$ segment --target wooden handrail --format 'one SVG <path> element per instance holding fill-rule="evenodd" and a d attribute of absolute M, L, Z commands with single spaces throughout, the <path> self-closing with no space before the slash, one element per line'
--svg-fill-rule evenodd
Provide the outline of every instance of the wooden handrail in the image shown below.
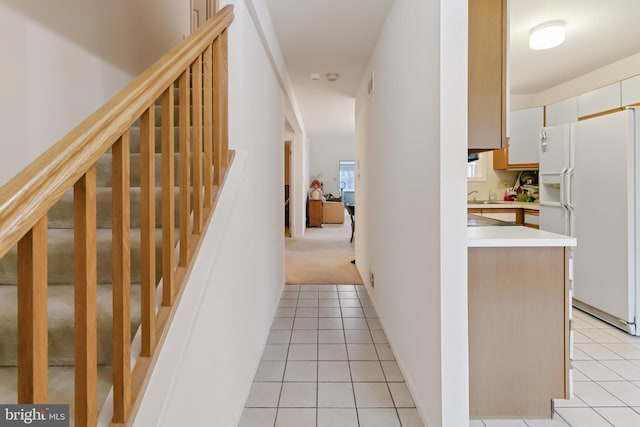
<path fill-rule="evenodd" d="M 115 141 L 178 77 L 207 46 L 225 30 L 233 20 L 233 5 L 228 5 L 218 12 L 211 20 L 162 57 L 125 88 L 4 185 L 0 190 L 0 257 L 4 256 L 35 224 L 87 170 L 95 164 L 100 156 L 106 152 Z"/>
<path fill-rule="evenodd" d="M 74 191 L 73 226 L 74 236 L 75 420 L 76 425 L 95 426 L 97 422 L 97 308 L 96 180 L 98 159 L 111 149 L 112 251 L 112 311 L 113 425 L 126 425 L 135 413 L 151 371 L 157 350 L 161 345 L 201 243 L 201 236 L 215 208 L 215 199 L 234 155 L 228 150 L 228 108 L 227 29 L 233 20 L 233 6 L 227 6 L 153 65 L 23 170 L 0 189 L 0 259 L 17 244 L 18 326 L 19 333 L 18 378 L 18 399 L 20 403 L 47 403 L 48 340 L 47 303 L 47 217 L 49 211 L 69 189 Z M 138 120 L 140 131 L 140 231 L 141 349 L 137 362 L 131 367 L 131 266 L 130 129 Z M 161 113 L 161 180 L 156 182 L 155 109 L 159 106 Z M 161 262 L 162 304 L 156 310 L 156 262 Z M 156 184 L 161 186 L 161 221 L 156 221 Z M 156 227 L 162 228 L 162 257 L 156 254 Z M 179 150 L 174 149 L 175 126 L 179 126 Z M 179 229 L 179 251 L 176 258 L 176 225 Z M 176 183 L 179 187 L 180 201 L 175 205 Z M 176 155 L 180 159 L 176 171 Z"/>

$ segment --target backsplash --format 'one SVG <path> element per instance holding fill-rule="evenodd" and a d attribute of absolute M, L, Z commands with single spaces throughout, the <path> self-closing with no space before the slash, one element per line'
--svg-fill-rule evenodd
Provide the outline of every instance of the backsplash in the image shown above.
<path fill-rule="evenodd" d="M 512 187 L 521 171 L 515 171 L 493 170 L 493 156 L 491 151 L 480 153 L 481 160 L 484 162 L 483 178 L 476 180 L 468 180 L 468 185 L 467 192 L 478 191 L 475 197 L 478 200 L 489 200 L 492 190 L 494 191 L 498 200 L 502 200 L 505 192 L 505 187 Z M 473 199 L 473 194 L 469 198 Z"/>

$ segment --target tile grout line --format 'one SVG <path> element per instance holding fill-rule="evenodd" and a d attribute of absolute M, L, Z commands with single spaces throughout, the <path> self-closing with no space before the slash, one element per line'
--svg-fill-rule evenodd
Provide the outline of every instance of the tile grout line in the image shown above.
<path fill-rule="evenodd" d="M 284 388 L 284 382 L 287 368 L 288 364 L 288 360 L 291 342 L 293 335 L 295 320 L 297 316 L 298 303 L 300 296 L 298 289 L 298 295 L 296 299 L 296 304 L 293 321 L 291 325 L 291 332 L 289 335 L 289 341 L 287 345 L 287 351 L 285 357 L 283 374 L 282 375 L 282 380 L 280 384 L 280 391 L 276 408 L 276 415 L 274 419 L 274 427 L 277 423 L 278 417 L 280 410 L 280 401 L 282 397 L 282 393 Z"/>
<path fill-rule="evenodd" d="M 319 288 L 318 289 L 318 310 L 317 314 L 316 335 L 316 412 L 316 427 L 318 427 L 319 421 L 319 382 L 320 384 L 319 377 L 319 368 L 320 358 L 319 353 L 320 337 L 319 339 L 320 331 L 320 327 L 319 323 L 320 319 Z"/>
<path fill-rule="evenodd" d="M 360 419 L 359 415 L 358 406 L 355 393 L 355 385 L 353 379 L 353 375 L 351 367 L 351 359 L 349 353 L 347 344 L 346 329 L 345 329 L 343 313 L 342 308 L 342 301 L 340 298 L 340 294 L 338 289 L 338 298 L 340 310 L 342 326 L 343 326 L 342 330 L 343 336 L 345 343 L 345 349 L 347 353 L 347 363 L 349 370 L 349 374 L 351 383 L 352 393 L 354 401 L 354 406 L 356 414 L 356 420 L 358 424 L 358 427 L 360 427 Z"/>

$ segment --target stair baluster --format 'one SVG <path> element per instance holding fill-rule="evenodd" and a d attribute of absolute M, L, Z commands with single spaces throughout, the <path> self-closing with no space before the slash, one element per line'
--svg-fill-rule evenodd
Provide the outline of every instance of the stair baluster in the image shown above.
<path fill-rule="evenodd" d="M 156 343 L 156 249 L 155 235 L 156 227 L 155 209 L 156 203 L 155 180 L 155 105 L 151 105 L 141 116 L 140 127 L 140 138 L 141 198 L 140 202 L 141 216 L 140 222 L 141 232 L 141 324 L 142 332 L 141 357 L 151 357 L 155 351 Z"/>
<path fill-rule="evenodd" d="M 18 378 L 18 403 L 47 403 L 48 389 L 48 342 L 47 275 L 47 216 L 42 216 L 18 243 Z"/>
<path fill-rule="evenodd" d="M 74 311 L 75 333 L 74 343 L 75 373 L 75 424 L 79 426 L 95 427 L 97 418 L 97 404 L 96 399 L 97 385 L 97 269 L 96 228 L 96 168 L 94 164 L 74 186 Z"/>
<path fill-rule="evenodd" d="M 129 131 L 127 130 L 112 147 L 113 159 L 112 185 L 113 189 L 112 201 L 113 239 L 112 283 L 113 293 L 113 365 L 114 412 L 113 421 L 117 423 L 124 423 L 127 419 L 131 405 L 131 368 L 130 305 L 130 198 L 129 189 L 130 175 L 129 154 L 130 150 Z"/>

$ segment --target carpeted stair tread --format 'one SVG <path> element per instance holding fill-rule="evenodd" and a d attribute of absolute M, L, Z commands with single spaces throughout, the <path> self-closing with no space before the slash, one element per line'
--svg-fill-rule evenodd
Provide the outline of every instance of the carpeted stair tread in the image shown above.
<path fill-rule="evenodd" d="M 112 175 L 112 153 L 106 153 L 101 156 L 96 164 L 96 177 L 97 187 L 111 187 L 112 183 L 111 175 Z M 131 153 L 130 158 L 130 185 L 133 187 L 140 187 L 140 153 Z M 162 154 L 156 152 L 155 157 L 155 180 L 158 186 L 161 182 L 162 174 Z M 180 155 L 176 152 L 174 155 L 174 181 L 177 186 L 179 175 L 179 165 Z"/>
<path fill-rule="evenodd" d="M 74 426 L 74 401 L 73 397 L 74 383 L 74 368 L 69 366 L 59 367 L 49 367 L 48 376 L 49 383 L 48 398 L 48 402 L 52 404 L 70 404 L 70 426 Z M 17 367 L 0 367 L 0 402 L 5 403 L 17 403 Z M 97 384 L 97 405 L 98 411 L 102 407 L 109 393 L 112 383 L 112 371 L 110 367 L 98 367 Z"/>
<path fill-rule="evenodd" d="M 69 284 L 74 282 L 74 271 L 73 267 L 74 253 L 74 234 L 72 230 L 64 229 L 48 229 L 48 281 L 49 285 Z M 101 284 L 110 284 L 112 279 L 112 258 L 111 254 L 112 246 L 111 241 L 112 229 L 98 229 L 96 233 L 97 261 L 97 281 Z M 16 267 L 17 263 L 17 248 L 13 247 L 0 261 L 0 288 L 4 285 L 15 285 L 17 281 Z M 140 229 L 132 229 L 130 233 L 131 239 L 131 282 L 140 282 Z M 161 256 L 162 241 L 160 229 L 156 229 L 156 260 Z M 161 266 L 156 264 L 156 275 L 159 279 L 161 272 Z M 176 240 L 179 234 L 175 233 Z"/>
<path fill-rule="evenodd" d="M 48 216 L 48 224 L 49 228 L 63 229 L 71 229 L 74 227 L 73 218 L 73 190 L 69 190 L 62 197 L 50 210 Z M 111 206 L 112 198 L 112 189 L 109 187 L 98 187 L 96 190 L 96 218 L 97 228 L 102 229 L 110 229 L 112 226 L 112 210 Z M 130 227 L 133 229 L 140 228 L 140 203 L 141 191 L 140 187 L 132 187 L 130 190 Z M 161 224 L 162 212 L 161 207 L 162 201 L 161 192 L 161 188 L 156 187 L 155 196 L 155 219 L 158 226 Z M 180 188 L 175 186 L 175 195 L 174 200 L 175 206 L 179 206 Z M 179 210 L 176 209 L 174 220 L 179 222 Z"/>
<path fill-rule="evenodd" d="M 112 187 L 112 153 L 106 153 L 101 156 L 96 164 L 96 183 L 97 187 Z M 131 153 L 130 158 L 130 185 L 133 187 L 140 187 L 140 153 Z M 162 172 L 162 153 L 155 153 L 155 178 L 157 185 L 161 182 Z M 174 153 L 174 165 L 175 175 L 174 179 L 177 179 L 178 175 L 179 159 L 179 153 Z"/>
<path fill-rule="evenodd" d="M 74 286 L 73 190 L 69 190 L 48 213 L 48 305 L 49 403 L 71 403 L 73 415 L 74 314 L 73 310 Z M 96 235 L 98 288 L 97 292 L 98 354 L 99 373 L 98 384 L 98 409 L 102 406 L 111 386 L 110 364 L 112 359 L 112 303 L 111 240 L 112 156 L 110 148 L 96 163 L 97 185 L 97 228 Z M 17 256 L 15 247 L 0 259 L 0 402 L 15 402 L 17 394 L 17 296 L 16 278 Z M 130 129 L 131 241 L 131 332 L 133 337 L 140 324 L 140 131 L 138 119 Z M 162 215 L 161 207 L 162 147 L 162 125 L 161 102 L 159 98 L 155 104 L 154 130 L 155 134 L 156 226 L 160 228 Z M 178 102 L 179 90 L 174 88 L 174 122 L 175 214 L 176 228 L 179 222 L 179 170 L 180 122 Z M 161 281 L 162 231 L 156 228 L 156 280 Z M 191 109 L 188 122 L 190 146 L 194 147 Z M 179 230 L 175 230 L 175 241 L 179 240 Z"/>
<path fill-rule="evenodd" d="M 48 350 L 50 366 L 71 366 L 74 362 L 74 298 L 73 285 L 48 286 L 48 309 L 49 343 Z M 0 366 L 16 366 L 17 360 L 17 286 L 0 286 L 0 299 L 3 303 L 3 308 L 0 313 Z M 98 365 L 107 365 L 111 363 L 112 355 L 111 349 L 112 335 L 112 285 L 98 285 L 97 291 L 98 359 Z M 140 322 L 140 286 L 134 283 L 131 287 L 131 336 L 133 337 Z"/>
<path fill-rule="evenodd" d="M 130 129 L 130 153 L 140 153 L 140 127 L 135 126 Z M 154 140 L 155 146 L 155 153 L 162 153 L 162 131 L 160 127 L 155 127 L 155 136 Z M 180 132 L 179 128 L 175 128 L 174 133 L 174 150 L 176 153 L 179 152 Z M 190 141 L 192 141 L 191 134 L 192 136 L 192 132 L 190 129 Z"/>

